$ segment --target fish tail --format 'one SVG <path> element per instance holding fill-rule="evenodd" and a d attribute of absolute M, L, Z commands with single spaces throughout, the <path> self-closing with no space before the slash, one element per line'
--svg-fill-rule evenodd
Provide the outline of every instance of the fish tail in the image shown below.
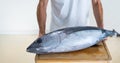
<path fill-rule="evenodd" d="M 115 32 L 116 37 L 120 37 L 120 33 L 119 33 L 113 29 L 113 32 Z"/>
<path fill-rule="evenodd" d="M 118 32 L 117 37 L 120 37 L 120 34 Z"/>

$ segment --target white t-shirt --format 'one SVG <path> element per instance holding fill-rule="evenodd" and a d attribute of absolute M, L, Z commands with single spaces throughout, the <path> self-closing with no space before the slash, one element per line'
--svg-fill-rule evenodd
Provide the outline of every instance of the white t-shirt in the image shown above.
<path fill-rule="evenodd" d="M 51 0 L 52 14 L 51 26 L 50 30 L 52 31 L 63 28 L 67 27 L 82 26 L 87 26 L 88 22 L 89 11 L 90 7 L 91 0 Z"/>

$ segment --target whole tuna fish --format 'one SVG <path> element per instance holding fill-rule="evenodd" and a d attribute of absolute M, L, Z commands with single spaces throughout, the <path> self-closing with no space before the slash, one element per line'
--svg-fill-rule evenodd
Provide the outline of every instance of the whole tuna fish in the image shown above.
<path fill-rule="evenodd" d="M 70 28 L 66 28 L 54 31 L 47 34 L 46 34 L 40 38 L 39 38 L 32 43 L 27 49 L 27 51 L 32 53 L 41 54 L 53 53 L 68 52 L 75 51 L 84 49 L 94 45 L 103 40 L 107 37 L 110 36 L 112 36 L 118 32 L 113 31 L 109 31 L 109 30 L 102 29 L 95 27 L 68 27 Z"/>

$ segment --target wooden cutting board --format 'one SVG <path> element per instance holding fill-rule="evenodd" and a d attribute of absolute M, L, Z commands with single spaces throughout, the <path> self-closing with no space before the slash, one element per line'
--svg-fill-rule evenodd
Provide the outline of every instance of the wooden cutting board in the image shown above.
<path fill-rule="evenodd" d="M 89 63 L 87 62 L 92 63 L 109 63 L 107 62 L 111 60 L 111 57 L 105 43 L 104 42 L 100 42 L 102 43 L 96 45 L 83 50 L 72 52 L 65 53 L 53 54 L 38 55 L 35 56 L 35 62 L 38 63 L 77 63 L 75 62 L 82 63 Z"/>

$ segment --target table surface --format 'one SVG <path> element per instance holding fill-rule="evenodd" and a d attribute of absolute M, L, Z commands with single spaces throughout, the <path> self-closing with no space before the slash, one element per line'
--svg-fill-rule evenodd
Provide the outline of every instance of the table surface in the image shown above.
<path fill-rule="evenodd" d="M 105 43 L 103 42 L 102 42 L 98 44 L 93 46 L 86 49 L 81 50 L 77 51 L 64 53 L 50 54 L 40 55 L 40 54 L 35 56 L 35 60 L 37 61 L 38 60 L 88 60 L 92 61 L 96 60 L 96 61 L 101 60 L 105 61 L 103 60 L 111 60 L 111 57 Z"/>

